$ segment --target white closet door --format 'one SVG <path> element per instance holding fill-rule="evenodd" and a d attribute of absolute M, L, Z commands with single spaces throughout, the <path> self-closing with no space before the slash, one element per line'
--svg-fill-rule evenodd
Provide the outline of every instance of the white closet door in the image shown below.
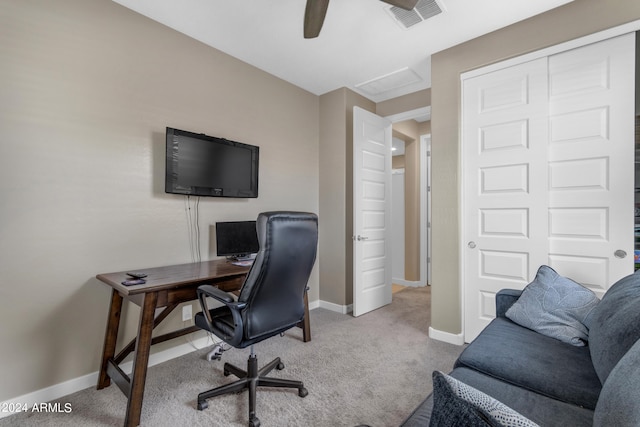
<path fill-rule="evenodd" d="M 462 201 L 464 216 L 463 266 L 465 321 L 465 337 L 475 337 L 495 316 L 495 293 L 503 288 L 523 288 L 539 264 L 545 263 L 547 254 L 546 209 L 547 176 L 546 172 L 547 124 L 548 108 L 546 71 L 548 62 L 544 58 L 476 77 L 463 82 L 463 196 Z"/>
<path fill-rule="evenodd" d="M 634 105 L 635 34 L 628 34 L 549 57 L 550 132 L 549 153 L 549 264 L 561 274 L 568 276 L 589 287 L 601 296 L 618 279 L 633 272 L 634 228 Z"/>
<path fill-rule="evenodd" d="M 463 80 L 463 143 L 462 147 L 463 175 L 463 249 L 462 258 L 465 341 L 470 342 L 495 316 L 495 293 L 502 288 L 523 288 L 533 278 L 538 267 L 545 264 L 589 287 L 601 295 L 618 279 L 633 272 L 634 130 L 634 90 L 635 36 L 630 34 Z"/>

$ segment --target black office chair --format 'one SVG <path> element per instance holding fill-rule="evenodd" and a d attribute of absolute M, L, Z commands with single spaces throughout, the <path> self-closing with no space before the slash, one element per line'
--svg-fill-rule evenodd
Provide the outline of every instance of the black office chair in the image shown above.
<path fill-rule="evenodd" d="M 268 212 L 259 214 L 256 226 L 260 249 L 240 291 L 237 301 L 230 294 L 208 285 L 198 287 L 198 297 L 203 310 L 195 315 L 195 325 L 211 332 L 233 347 L 244 348 L 251 345 L 251 353 L 248 359 L 246 371 L 225 362 L 224 375 L 234 374 L 240 380 L 199 394 L 197 401 L 197 409 L 202 410 L 208 407 L 207 398 L 249 389 L 249 427 L 256 427 L 261 424 L 255 413 L 256 391 L 257 386 L 297 388 L 299 397 L 305 397 L 308 393 L 301 381 L 265 377 L 273 368 L 284 369 L 283 363 L 277 358 L 261 369 L 258 369 L 257 358 L 253 350 L 253 344 L 282 333 L 299 323 L 303 319 L 305 311 L 304 300 L 308 280 L 316 258 L 318 234 L 317 229 L 317 216 L 311 213 L 289 212 Z M 206 297 L 211 297 L 223 303 L 222 307 L 211 309 L 207 306 Z"/>

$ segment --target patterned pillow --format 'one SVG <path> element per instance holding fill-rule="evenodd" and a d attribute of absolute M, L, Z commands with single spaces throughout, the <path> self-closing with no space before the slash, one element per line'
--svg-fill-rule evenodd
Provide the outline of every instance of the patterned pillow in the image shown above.
<path fill-rule="evenodd" d="M 549 266 L 543 265 L 539 269 L 533 282 L 527 285 L 519 299 L 512 305 L 506 313 L 506 317 L 518 324 L 542 334 L 576 346 L 584 346 L 588 339 L 588 329 L 584 321 L 600 301 L 596 295 L 590 290 L 572 280 L 560 275 Z"/>
<path fill-rule="evenodd" d="M 434 404 L 430 422 L 430 427 L 452 427 L 456 426 L 477 427 L 539 427 L 538 425 L 507 406 L 474 388 L 449 376 L 438 371 L 434 371 L 433 376 L 434 391 L 433 395 Z"/>

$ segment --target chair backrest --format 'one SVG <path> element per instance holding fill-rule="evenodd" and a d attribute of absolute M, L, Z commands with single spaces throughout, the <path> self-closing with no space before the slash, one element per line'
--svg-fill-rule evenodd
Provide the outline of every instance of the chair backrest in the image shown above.
<path fill-rule="evenodd" d="M 248 303 L 242 314 L 244 325 L 244 341 L 256 341 L 267 338 L 289 329 L 304 318 L 304 294 L 307 288 L 307 283 L 316 259 L 318 236 L 318 222 L 316 214 L 299 212 L 266 212 L 260 214 L 256 222 L 256 227 L 260 249 L 241 289 L 238 301 Z"/>

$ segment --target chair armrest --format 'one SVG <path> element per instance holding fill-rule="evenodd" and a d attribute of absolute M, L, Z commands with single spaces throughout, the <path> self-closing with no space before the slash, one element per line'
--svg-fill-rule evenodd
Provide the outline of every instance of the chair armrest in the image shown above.
<path fill-rule="evenodd" d="M 209 331 L 217 335 L 229 344 L 234 345 L 241 341 L 243 329 L 243 322 L 240 311 L 246 306 L 246 302 L 239 302 L 235 301 L 232 295 L 213 286 L 209 285 L 203 285 L 198 287 L 197 292 L 198 297 L 207 326 Z M 222 303 L 229 308 L 232 315 L 235 326 L 232 336 L 214 327 L 211 315 L 206 299 L 207 297 L 211 297 Z"/>
<path fill-rule="evenodd" d="M 510 289 L 502 289 L 497 293 L 495 298 L 496 306 L 496 317 L 506 317 L 506 313 L 509 308 L 516 302 L 522 293 L 522 290 Z"/>
<path fill-rule="evenodd" d="M 215 287 L 210 285 L 200 285 L 197 290 L 198 295 L 203 294 L 207 296 L 211 297 L 225 304 L 225 305 L 234 302 L 233 298 L 230 294 Z"/>

